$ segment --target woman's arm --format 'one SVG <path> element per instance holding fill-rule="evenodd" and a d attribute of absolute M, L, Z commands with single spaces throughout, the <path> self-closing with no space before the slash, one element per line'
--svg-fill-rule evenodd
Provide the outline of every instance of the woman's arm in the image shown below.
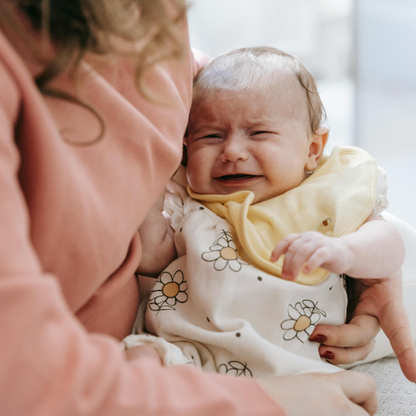
<path fill-rule="evenodd" d="M 216 376 L 205 374 L 188 366 L 168 369 L 149 358 L 127 363 L 116 340 L 107 335 L 88 333 L 75 317 L 69 306 L 57 277 L 46 272 L 32 243 L 34 218 L 30 217 L 27 201 L 28 196 L 20 185 L 21 156 L 17 148 L 15 134 L 18 121 L 29 112 L 31 104 L 36 104 L 34 115 L 45 111 L 39 94 L 33 94 L 27 102 L 23 100 L 20 93 L 35 88 L 28 80 L 26 89 L 16 82 L 16 78 L 26 76 L 27 70 L 22 65 L 14 69 L 11 54 L 4 55 L 4 37 L 0 34 L 0 239 L 0 393 L 1 413 L 9 415 L 37 414 L 47 416 L 120 416 L 153 416 L 167 414 L 174 416 L 208 416 L 212 414 L 250 416 L 256 414 L 267 416 L 284 415 L 282 411 L 253 380 Z M 24 140 L 33 141 L 34 131 L 28 130 Z M 113 305 L 110 300 L 107 308 L 120 308 L 121 304 Z M 42 223 L 44 227 L 51 227 L 47 217 Z M 73 274 L 77 273 L 78 264 L 73 261 Z M 56 250 L 63 250 L 57 245 Z"/>
<path fill-rule="evenodd" d="M 330 374 L 320 374 L 312 373 L 303 375 L 287 376 L 271 379 L 263 379 L 257 381 L 271 397 L 282 405 L 286 412 L 286 416 L 298 416 L 302 415 L 315 416 L 356 416 L 375 415 L 377 408 L 377 403 L 375 383 L 368 374 L 349 371 Z"/>

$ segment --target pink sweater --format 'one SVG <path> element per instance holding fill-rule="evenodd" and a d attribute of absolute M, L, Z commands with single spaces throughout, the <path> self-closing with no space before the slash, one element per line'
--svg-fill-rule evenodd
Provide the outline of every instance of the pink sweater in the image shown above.
<path fill-rule="evenodd" d="M 63 138 L 74 141 L 91 141 L 100 131 L 96 118 L 86 110 L 62 100 L 41 96 L 32 79 L 34 71 L 21 47 L 14 49 L 4 35 L 0 33 L 0 349 L 0 415 L 136 415 L 203 416 L 214 415 L 280 415 L 284 414 L 253 380 L 203 373 L 187 366 L 164 368 L 147 358 L 126 363 L 116 341 L 128 334 L 135 318 L 138 302 L 138 288 L 134 273 L 141 255 L 141 245 L 137 230 L 147 212 L 178 165 L 181 155 L 181 144 L 191 100 L 191 56 L 181 62 L 166 64 L 153 71 L 149 81 L 167 99 L 176 104 L 169 108 L 149 103 L 136 92 L 127 63 L 106 68 L 105 74 L 97 75 L 84 66 L 87 75 L 81 82 L 84 100 L 94 104 L 105 120 L 105 136 L 98 144 L 84 147 L 68 145 Z M 74 85 L 64 73 L 53 84 L 64 91 L 75 92 Z"/>

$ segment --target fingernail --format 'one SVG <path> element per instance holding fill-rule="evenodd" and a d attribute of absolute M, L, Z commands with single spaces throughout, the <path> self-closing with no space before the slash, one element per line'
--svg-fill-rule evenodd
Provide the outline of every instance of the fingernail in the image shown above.
<path fill-rule="evenodd" d="M 334 354 L 330 351 L 326 351 L 325 353 L 321 355 L 321 358 L 324 358 L 330 360 L 334 359 Z"/>
<path fill-rule="evenodd" d="M 312 338 L 310 338 L 310 341 L 315 342 L 322 343 L 326 343 L 324 342 L 328 339 L 327 338 L 326 336 L 321 334 L 318 334 Z"/>

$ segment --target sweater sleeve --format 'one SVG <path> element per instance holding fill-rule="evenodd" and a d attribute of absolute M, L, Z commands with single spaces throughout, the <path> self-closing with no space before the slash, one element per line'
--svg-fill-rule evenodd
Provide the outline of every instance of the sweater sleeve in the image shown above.
<path fill-rule="evenodd" d="M 25 195 L 19 183 L 20 154 L 15 142 L 15 131 L 18 126 L 18 120 L 28 103 L 22 102 L 19 90 L 6 66 L 0 61 L 0 304 L 0 391 L 1 413 L 11 416 L 27 414 L 48 416 L 107 415 L 177 416 L 240 415 L 283 415 L 284 413 L 254 381 L 204 373 L 186 366 L 174 368 L 163 368 L 157 363 L 144 359 L 129 363 L 125 361 L 116 341 L 109 336 L 87 333 L 77 320 L 67 305 L 57 278 L 43 271 L 41 263 L 31 242 L 30 229 L 30 217 Z"/>
<path fill-rule="evenodd" d="M 253 380 L 245 378 L 234 379 L 228 376 L 204 373 L 188 366 L 162 367 L 157 363 L 147 359 L 137 360 L 130 363 L 125 362 L 117 344 L 112 338 L 102 335 L 88 335 L 78 323 L 66 307 L 59 286 L 52 276 L 29 274 L 0 276 L 0 326 L 2 333 L 0 344 L 0 401 L 2 405 L 2 413 L 10 415 L 37 414 L 45 416 L 52 415 L 98 415 L 103 416 L 136 415 L 149 416 L 240 415 L 279 416 L 284 414 Z"/>

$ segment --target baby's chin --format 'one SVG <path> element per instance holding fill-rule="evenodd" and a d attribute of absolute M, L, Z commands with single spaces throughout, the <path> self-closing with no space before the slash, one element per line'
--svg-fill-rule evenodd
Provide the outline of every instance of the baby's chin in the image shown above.
<path fill-rule="evenodd" d="M 217 184 L 212 185 L 210 184 L 202 184 L 189 181 L 189 185 L 192 191 L 197 194 L 204 195 L 230 195 L 238 192 L 245 191 L 253 192 L 254 196 L 253 203 L 252 201 L 251 205 L 266 201 L 280 195 L 280 193 L 276 195 L 275 194 L 271 194 L 263 189 L 254 189 L 253 190 L 254 186 L 249 186 L 246 188 L 238 186 L 234 188 L 230 187 L 222 187 Z"/>
<path fill-rule="evenodd" d="M 248 189 L 229 190 L 221 189 L 214 189 L 216 190 L 210 189 L 211 190 L 196 187 L 196 190 L 191 184 L 190 186 L 191 190 L 196 194 L 203 195 L 231 195 L 239 192 L 248 191 L 253 193 L 254 195 L 254 199 L 252 203 L 252 205 L 266 200 L 269 198 L 258 196 L 257 196 L 255 191 Z"/>

